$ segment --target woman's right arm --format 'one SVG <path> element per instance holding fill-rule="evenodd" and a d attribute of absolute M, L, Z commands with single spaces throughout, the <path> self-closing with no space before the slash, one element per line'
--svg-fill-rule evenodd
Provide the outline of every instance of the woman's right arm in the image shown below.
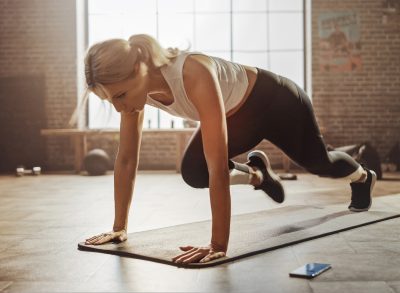
<path fill-rule="evenodd" d="M 129 210 L 132 198 L 136 176 L 139 160 L 140 145 L 141 141 L 144 110 L 131 114 L 121 113 L 120 138 L 120 143 L 114 167 L 114 190 L 115 216 L 113 228 L 114 231 L 119 231 L 123 229 L 127 230 L 128 218 Z"/>
<path fill-rule="evenodd" d="M 131 114 L 121 113 L 121 117 L 120 140 L 117 157 L 115 161 L 114 170 L 114 191 L 115 213 L 113 231 L 97 235 L 87 239 L 85 244 L 94 245 L 104 244 L 113 240 L 121 241 L 125 241 L 127 238 L 128 218 L 129 210 L 131 204 L 133 191 L 139 159 L 140 143 L 142 136 L 142 131 L 144 110 Z"/>
<path fill-rule="evenodd" d="M 120 138 L 120 142 L 117 156 L 114 167 L 114 190 L 115 216 L 113 228 L 113 231 L 105 233 L 86 239 L 86 244 L 92 244 L 96 245 L 106 243 L 113 240 L 123 241 L 127 239 L 127 232 L 128 216 L 133 193 L 139 158 L 140 147 L 144 114 L 144 110 L 131 114 L 121 113 Z"/>

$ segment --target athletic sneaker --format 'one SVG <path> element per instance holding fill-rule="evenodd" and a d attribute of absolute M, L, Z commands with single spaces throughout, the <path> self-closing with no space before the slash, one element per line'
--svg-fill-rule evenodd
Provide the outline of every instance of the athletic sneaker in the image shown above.
<path fill-rule="evenodd" d="M 367 172 L 367 180 L 362 183 L 353 182 L 355 183 L 350 183 L 352 191 L 351 203 L 348 207 L 350 211 L 357 212 L 367 211 L 370 209 L 372 202 L 372 191 L 376 181 L 377 176 L 375 172 L 366 168 L 363 165 L 363 167 Z"/>
<path fill-rule="evenodd" d="M 256 190 L 262 190 L 276 202 L 281 204 L 285 198 L 285 194 L 284 189 L 281 183 L 279 176 L 275 174 L 271 168 L 268 158 L 264 152 L 256 150 L 251 152 L 247 156 L 248 161 L 246 164 L 249 166 L 258 168 L 263 174 L 263 179 L 262 183 L 258 186 L 253 187 Z"/>

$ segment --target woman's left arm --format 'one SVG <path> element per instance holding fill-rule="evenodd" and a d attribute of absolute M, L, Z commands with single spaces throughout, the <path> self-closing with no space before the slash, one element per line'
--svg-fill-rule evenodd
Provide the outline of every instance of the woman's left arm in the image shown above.
<path fill-rule="evenodd" d="M 228 144 L 225 109 L 217 75 L 209 58 L 202 55 L 190 56 L 187 57 L 184 67 L 189 72 L 184 77 L 184 83 L 186 92 L 188 97 L 197 109 L 200 117 L 200 123 L 204 152 L 208 168 L 209 176 L 209 185 L 210 199 L 212 214 L 212 234 L 210 246 L 198 248 L 190 246 L 180 248 L 186 252 L 173 258 L 174 261 L 187 263 L 201 261 L 203 262 L 225 256 L 228 247 L 230 228 L 231 206 L 229 179 L 228 152 Z"/>

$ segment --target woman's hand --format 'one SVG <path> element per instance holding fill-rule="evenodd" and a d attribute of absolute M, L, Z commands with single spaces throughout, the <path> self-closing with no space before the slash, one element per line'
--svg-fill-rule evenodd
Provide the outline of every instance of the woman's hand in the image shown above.
<path fill-rule="evenodd" d="M 181 250 L 186 252 L 185 253 L 180 254 L 172 258 L 172 261 L 176 263 L 182 263 L 186 264 L 191 263 L 198 263 L 196 262 L 204 263 L 226 256 L 226 253 L 222 251 L 216 251 L 209 245 L 210 246 L 202 247 L 198 247 L 188 246 L 180 247 Z"/>
<path fill-rule="evenodd" d="M 127 240 L 127 233 L 125 229 L 118 231 L 113 231 L 105 233 L 100 234 L 92 237 L 88 239 L 86 239 L 85 244 L 88 245 L 98 245 L 113 241 L 122 242 Z"/>

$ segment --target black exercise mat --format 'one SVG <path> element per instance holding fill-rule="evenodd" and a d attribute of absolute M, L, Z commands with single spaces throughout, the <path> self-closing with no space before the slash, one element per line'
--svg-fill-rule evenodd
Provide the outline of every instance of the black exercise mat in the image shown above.
<path fill-rule="evenodd" d="M 205 264 L 197 263 L 185 265 L 173 263 L 171 258 L 183 252 L 177 247 L 187 245 L 202 246 L 210 242 L 211 220 L 128 234 L 128 241 L 119 244 L 111 243 L 97 246 L 84 244 L 84 242 L 78 244 L 78 249 L 111 254 L 147 260 L 176 266 L 192 268 L 209 267 L 287 246 L 382 221 L 400 217 L 399 208 L 395 206 L 375 200 L 371 211 L 358 213 L 348 211 L 346 204 L 323 206 L 290 206 L 246 214 L 232 216 L 230 241 L 227 256 Z"/>

